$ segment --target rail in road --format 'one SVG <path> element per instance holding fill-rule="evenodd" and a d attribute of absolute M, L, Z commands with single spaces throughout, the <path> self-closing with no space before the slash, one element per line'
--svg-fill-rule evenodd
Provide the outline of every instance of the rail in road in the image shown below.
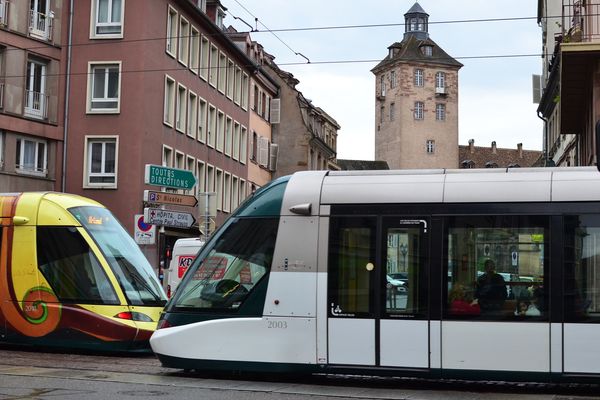
<path fill-rule="evenodd" d="M 232 376 L 185 373 L 178 370 L 163 368 L 153 355 L 112 355 L 81 353 L 65 353 L 54 351 L 37 351 L 0 346 L 0 381 L 9 377 L 30 377 L 102 382 L 116 382 L 135 385 L 152 385 L 158 388 L 167 386 L 172 387 L 239 392 L 263 393 L 324 398 L 373 399 L 480 399 L 492 400 L 517 399 L 551 399 L 555 400 L 578 399 L 600 399 L 600 386 L 586 385 L 553 386 L 534 384 L 485 383 L 465 382 L 446 382 L 350 376 L 316 376 L 309 378 L 296 378 L 288 376 Z"/>

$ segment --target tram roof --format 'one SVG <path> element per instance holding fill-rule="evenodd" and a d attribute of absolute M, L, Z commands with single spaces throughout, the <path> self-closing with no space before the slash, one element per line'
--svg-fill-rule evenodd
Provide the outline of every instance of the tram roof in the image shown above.
<path fill-rule="evenodd" d="M 484 202 L 517 202 L 600 201 L 600 172 L 594 167 L 570 167 L 565 168 L 441 169 L 418 170 L 330 171 L 322 179 L 321 204 L 384 203 L 461 203 Z"/>

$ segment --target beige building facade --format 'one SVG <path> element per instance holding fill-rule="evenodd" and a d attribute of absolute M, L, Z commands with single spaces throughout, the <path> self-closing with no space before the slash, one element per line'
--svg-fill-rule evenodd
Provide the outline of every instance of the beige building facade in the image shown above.
<path fill-rule="evenodd" d="M 388 47 L 389 53 L 372 71 L 376 78 L 375 127 L 375 159 L 387 162 L 391 169 L 430 168 L 458 168 L 458 71 L 463 65 L 445 53 L 428 35 L 428 14 L 416 3 L 405 15 L 406 29 L 403 40 Z"/>

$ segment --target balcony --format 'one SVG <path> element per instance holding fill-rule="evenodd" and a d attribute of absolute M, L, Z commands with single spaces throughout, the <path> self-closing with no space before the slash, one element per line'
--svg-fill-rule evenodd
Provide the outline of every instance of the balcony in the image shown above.
<path fill-rule="evenodd" d="M 53 28 L 53 23 L 52 25 L 54 15 L 53 11 L 48 14 L 40 13 L 32 10 L 30 13 L 30 21 L 29 28 L 30 36 L 47 41 L 52 40 Z"/>
<path fill-rule="evenodd" d="M 25 93 L 25 99 L 24 116 L 39 119 L 46 119 L 48 115 L 48 108 L 49 96 L 43 93 L 26 90 Z"/>
<path fill-rule="evenodd" d="M 560 104 L 561 134 L 583 134 L 586 129 L 586 117 L 590 107 L 591 92 L 594 82 L 594 66 L 600 54 L 600 0 L 583 1 L 579 0 L 563 0 L 562 27 L 562 33 L 560 47 Z"/>
<path fill-rule="evenodd" d="M 562 20 L 561 27 L 562 31 L 563 43 L 584 42 L 600 41 L 600 0 L 563 0 L 562 11 Z"/>
<path fill-rule="evenodd" d="M 8 15 L 9 1 L 7 0 L 0 0 L 0 27 L 6 27 L 8 24 Z"/>

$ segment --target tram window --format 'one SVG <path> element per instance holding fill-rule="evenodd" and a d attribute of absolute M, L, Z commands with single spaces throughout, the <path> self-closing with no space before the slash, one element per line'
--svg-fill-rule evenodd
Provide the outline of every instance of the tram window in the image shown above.
<path fill-rule="evenodd" d="M 259 283 L 270 272 L 279 220 L 276 218 L 239 218 L 231 223 L 209 251 L 204 251 L 190 267 L 176 293 L 174 301 L 175 307 L 190 309 L 195 308 L 223 310 L 235 310 L 239 309 Z"/>
<path fill-rule="evenodd" d="M 424 261 L 421 255 L 421 236 L 419 227 L 407 228 L 387 227 L 386 282 L 386 310 L 388 314 L 409 314 L 414 315 L 426 312 L 427 298 L 425 291 L 427 286 L 424 278 Z"/>
<path fill-rule="evenodd" d="M 581 216 L 565 216 L 565 275 L 564 279 L 565 291 L 564 295 L 565 307 L 565 319 L 569 322 L 587 321 L 592 322 L 600 322 L 600 215 L 583 215 Z"/>
<path fill-rule="evenodd" d="M 547 315 L 546 264 L 547 264 L 546 247 L 548 221 L 547 217 L 525 216 L 488 216 L 486 217 L 456 217 L 448 218 L 446 239 L 448 283 L 446 297 L 446 315 L 450 317 L 468 318 L 521 320 L 528 319 L 538 319 Z"/>
<path fill-rule="evenodd" d="M 61 302 L 102 304 L 119 304 L 118 299 L 108 278 L 89 246 L 76 228 L 72 227 L 37 227 L 37 252 L 38 268 L 47 281 Z"/>
<path fill-rule="evenodd" d="M 375 218 L 332 218 L 331 225 L 331 233 L 329 255 L 329 300 L 331 316 L 345 317 L 350 316 L 367 316 L 372 312 L 371 305 L 371 281 L 373 272 L 375 268 Z"/>

